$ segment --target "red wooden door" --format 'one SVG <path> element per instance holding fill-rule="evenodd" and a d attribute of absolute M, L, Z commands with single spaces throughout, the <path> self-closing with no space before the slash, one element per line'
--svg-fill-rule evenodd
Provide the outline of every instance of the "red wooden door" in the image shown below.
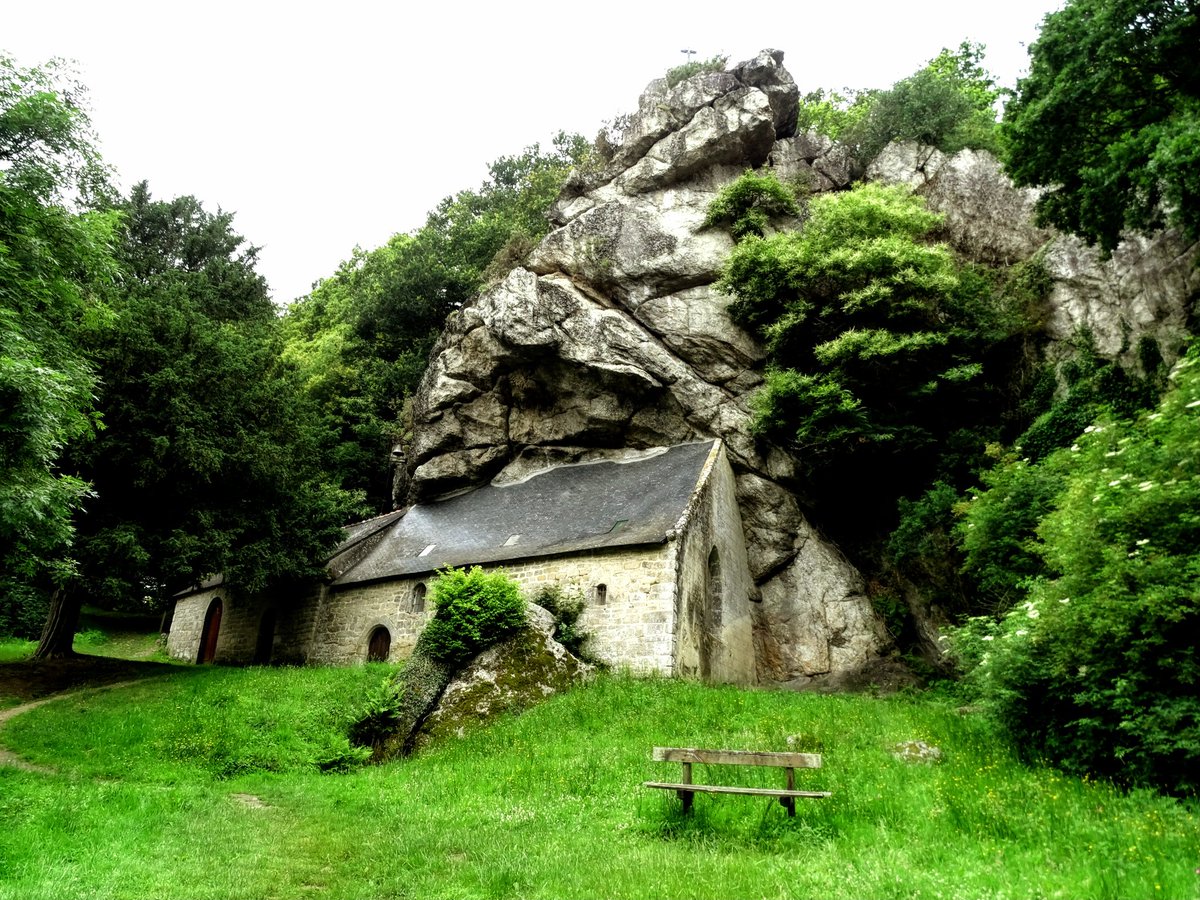
<path fill-rule="evenodd" d="M 201 638 L 198 662 L 202 664 L 212 662 L 215 656 L 223 608 L 223 603 L 219 597 L 212 602 L 207 612 Z"/>

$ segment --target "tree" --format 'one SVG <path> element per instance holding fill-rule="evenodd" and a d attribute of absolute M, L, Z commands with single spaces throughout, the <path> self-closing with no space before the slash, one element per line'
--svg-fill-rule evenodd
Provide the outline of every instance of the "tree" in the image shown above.
<path fill-rule="evenodd" d="M 62 472 L 59 461 L 66 444 L 92 429 L 93 374 L 80 346 L 103 319 L 102 288 L 114 277 L 115 264 L 110 251 L 117 215 L 86 210 L 85 201 L 103 191 L 105 173 L 94 148 L 82 91 L 59 62 L 24 70 L 0 55 L 0 628 L 29 634 L 44 619 L 49 598 L 71 575 L 72 514 L 87 491 L 86 482 Z"/>
<path fill-rule="evenodd" d="M 982 45 L 963 42 L 956 51 L 946 49 L 914 74 L 894 84 L 889 90 L 861 95 L 841 117 L 852 124 L 842 128 L 840 139 L 855 147 L 860 160 L 870 163 L 891 141 L 913 141 L 951 154 L 968 147 L 996 151 L 998 147 L 995 104 L 1002 93 L 982 64 L 984 49 Z"/>
<path fill-rule="evenodd" d="M 894 516 L 896 497 L 925 488 L 940 467 L 954 469 L 956 456 L 979 454 L 987 438 L 985 421 L 999 418 L 995 385 L 1005 382 L 1001 372 L 988 370 L 990 350 L 1020 330 L 1020 311 L 1012 311 L 987 279 L 959 265 L 946 247 L 925 242 L 928 234 L 941 220 L 906 188 L 862 185 L 849 192 L 812 198 L 803 231 L 744 238 L 730 255 L 720 284 L 732 295 L 731 316 L 766 340 L 769 364 L 765 384 L 754 400 L 756 434 L 795 451 L 808 476 L 802 490 L 817 504 L 829 499 L 826 522 L 864 538 L 863 519 L 884 525 Z"/>
<path fill-rule="evenodd" d="M 76 606 L 84 598 L 104 607 L 161 607 L 172 594 L 212 574 L 223 573 L 234 589 L 254 592 L 282 579 L 316 574 L 350 514 L 353 498 L 328 483 L 320 470 L 322 433 L 319 417 L 303 395 L 294 371 L 281 361 L 277 321 L 263 279 L 255 272 L 256 250 L 233 231 L 230 213 L 208 213 L 194 197 L 156 202 L 142 182 L 121 207 L 126 222 L 119 254 L 127 277 L 111 298 L 112 322 L 94 341 L 89 352 L 100 378 L 96 399 L 106 427 L 71 447 L 69 461 L 95 492 L 77 519 L 78 576 L 67 602 Z M 69 653 L 72 625 L 69 616 L 41 642 L 44 654 Z"/>
<path fill-rule="evenodd" d="M 1115 249 L 1125 228 L 1148 230 L 1176 224 L 1192 239 L 1200 238 L 1200 54 L 1200 5 L 1194 0 L 1071 0 L 1062 10 L 1046 15 L 1039 39 L 1030 47 L 1030 74 L 1018 82 L 1016 97 L 1006 107 L 1004 119 L 1008 171 L 1019 185 L 1048 185 L 1038 204 L 1040 221 L 1079 235 L 1109 251 Z"/>

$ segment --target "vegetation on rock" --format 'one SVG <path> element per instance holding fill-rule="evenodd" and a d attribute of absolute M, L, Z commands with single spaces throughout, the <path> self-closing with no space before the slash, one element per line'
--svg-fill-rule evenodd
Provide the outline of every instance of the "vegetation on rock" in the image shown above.
<path fill-rule="evenodd" d="M 794 191 L 768 172 L 760 174 L 748 171 L 739 178 L 723 187 L 709 207 L 705 225 L 709 226 L 721 224 L 728 226 L 733 237 L 738 241 L 749 235 L 763 236 L 772 219 L 787 216 L 800 216 L 801 210 Z"/>
<path fill-rule="evenodd" d="M 486 648 L 514 633 L 526 624 L 525 604 L 518 585 L 502 571 L 486 572 L 477 565 L 468 570 L 450 568 L 440 571 L 429 592 L 436 611 L 418 639 L 418 651 L 440 663 L 457 668 Z"/>
<path fill-rule="evenodd" d="M 857 482 L 857 514 L 894 504 L 896 497 L 923 485 L 955 451 L 980 454 L 985 439 L 971 428 L 982 425 L 978 410 L 1004 378 L 987 377 L 990 348 L 1023 331 L 1023 310 L 980 275 L 961 266 L 947 248 L 926 241 L 940 219 L 906 189 L 867 184 L 844 193 L 812 198 L 804 230 L 742 240 L 731 254 L 721 284 L 734 298 L 729 310 L 735 320 L 763 336 L 770 354 L 766 383 L 754 402 L 757 434 L 795 450 L 815 484 L 834 482 L 844 505 L 846 484 Z M 864 481 L 862 471 L 877 473 Z"/>
<path fill-rule="evenodd" d="M 386 678 L 357 717 L 351 732 L 356 744 L 370 746 L 379 760 L 410 752 L 421 727 L 438 702 L 452 677 L 479 653 L 517 633 L 527 623 L 525 604 L 518 585 L 501 571 L 487 572 L 476 565 L 469 570 L 449 568 L 439 572 L 429 592 L 436 611 L 421 633 L 410 659 L 395 677 Z"/>
<path fill-rule="evenodd" d="M 725 55 L 715 55 L 707 60 L 689 60 L 685 63 L 669 69 L 665 77 L 669 87 L 674 87 L 686 79 L 698 74 L 713 72 L 724 72 L 729 57 Z"/>
<path fill-rule="evenodd" d="M 963 42 L 957 50 L 944 49 L 921 69 L 886 90 L 833 91 L 819 90 L 805 94 L 800 103 L 799 131 L 812 130 L 838 140 L 852 148 L 862 164 L 867 165 L 892 141 L 911 141 L 952 154 L 963 148 L 999 150 L 996 103 L 1004 93 L 983 65 L 984 45 Z"/>

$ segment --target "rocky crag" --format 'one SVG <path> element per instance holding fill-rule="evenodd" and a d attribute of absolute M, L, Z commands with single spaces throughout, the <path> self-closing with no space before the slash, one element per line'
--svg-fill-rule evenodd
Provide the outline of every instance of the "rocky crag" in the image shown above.
<path fill-rule="evenodd" d="M 801 179 L 813 190 L 843 190 L 867 169 L 844 148 L 818 135 L 795 133 L 799 93 L 778 51 L 766 51 L 726 72 L 701 74 L 670 88 L 662 78 L 649 84 L 620 133 L 598 142 L 597 165 L 573 175 L 549 213 L 554 228 L 523 265 L 450 317 L 413 404 L 413 436 L 401 485 L 402 499 L 415 503 L 492 480 L 512 479 L 552 463 L 616 456 L 640 449 L 720 436 L 729 447 L 757 591 L 755 641 L 760 681 L 803 685 L 833 682 L 877 661 L 889 643 L 860 574 L 806 519 L 796 498 L 796 459 L 751 438 L 749 397 L 762 382 L 763 349 L 727 317 L 727 298 L 713 286 L 734 243 L 724 229 L 704 226 L 708 206 L 722 187 L 749 168 L 772 168 L 783 181 Z M 874 178 L 914 183 L 947 218 L 947 238 L 976 257 L 1017 260 L 1043 251 L 1065 294 L 1049 324 L 1065 334 L 1087 323 L 1112 353 L 1122 352 L 1139 332 L 1173 334 L 1187 324 L 1183 298 L 1196 293 L 1185 251 L 1166 238 L 1125 262 L 1125 276 L 1068 240 L 1037 229 L 1029 222 L 1033 195 L 1012 188 L 991 159 L 974 153 L 946 158 L 918 148 L 893 146 L 869 168 Z M 1136 272 L 1149 256 L 1175 261 L 1154 292 Z"/>

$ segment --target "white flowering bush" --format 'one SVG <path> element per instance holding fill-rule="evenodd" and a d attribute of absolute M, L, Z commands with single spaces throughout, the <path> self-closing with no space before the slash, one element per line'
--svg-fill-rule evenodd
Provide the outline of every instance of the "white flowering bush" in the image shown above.
<path fill-rule="evenodd" d="M 1200 659 L 1196 653 L 1200 624 L 1200 352 L 1195 348 L 1176 368 L 1172 385 L 1156 409 L 1133 420 L 1100 419 L 1074 442 L 1042 463 L 1062 479 L 1062 488 L 1037 526 L 1037 547 L 1047 572 L 1029 581 L 1026 597 L 999 619 L 972 619 L 950 637 L 968 683 L 1029 749 L 1075 771 L 1101 774 L 1134 784 L 1152 784 L 1178 793 L 1194 793 L 1200 785 Z"/>

